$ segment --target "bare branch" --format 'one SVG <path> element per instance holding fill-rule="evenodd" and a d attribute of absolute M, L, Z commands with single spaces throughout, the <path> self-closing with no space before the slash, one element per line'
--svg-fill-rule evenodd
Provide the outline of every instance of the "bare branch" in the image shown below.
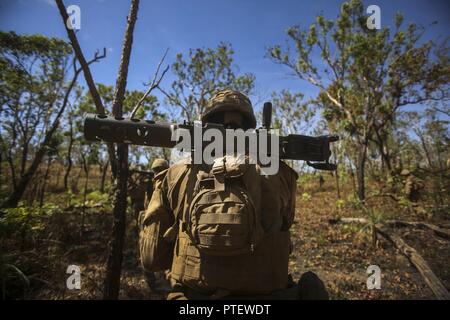
<path fill-rule="evenodd" d="M 147 84 L 144 83 L 145 86 L 151 86 L 151 84 L 154 84 L 159 73 L 160 68 L 166 57 L 169 50 L 169 48 L 167 48 L 165 52 L 159 62 L 157 66 L 157 68 L 153 78 L 152 82 L 151 82 Z"/>
<path fill-rule="evenodd" d="M 161 66 L 168 52 L 169 48 L 167 48 L 157 67 L 154 77 L 152 81 L 149 85 L 148 89 L 133 109 L 129 116 L 130 119 L 134 117 L 137 112 L 139 108 L 147 97 L 153 90 L 159 86 L 164 76 L 169 69 L 169 66 L 166 67 L 157 81 L 157 79 L 159 72 Z"/>
<path fill-rule="evenodd" d="M 106 112 L 100 96 L 97 90 L 91 73 L 88 65 L 82 51 L 77 38 L 73 29 L 68 28 L 66 23 L 69 18 L 64 4 L 62 0 L 55 0 L 61 16 L 68 35 L 70 41 L 74 50 L 76 56 L 80 64 L 83 71 L 86 82 L 89 88 L 90 93 L 92 97 L 96 108 L 96 112 L 101 115 L 105 115 Z M 106 57 L 106 50 L 104 50 L 104 54 Z"/>
<path fill-rule="evenodd" d="M 450 112 L 447 110 L 436 107 L 432 107 L 432 109 L 438 112 L 445 114 L 445 115 L 450 117 Z"/>
<path fill-rule="evenodd" d="M 175 105 L 179 105 L 185 113 L 187 118 L 188 118 L 187 121 L 191 121 L 190 117 L 190 113 L 187 106 L 185 106 L 180 102 L 175 101 L 175 99 L 163 89 L 159 86 L 157 86 L 157 89 L 161 91 L 166 97 L 169 101 Z"/>
<path fill-rule="evenodd" d="M 129 14 L 127 18 L 127 24 L 122 50 L 121 60 L 118 73 L 115 90 L 113 102 L 113 115 L 116 117 L 122 117 L 123 111 L 123 102 L 125 97 L 126 83 L 127 85 L 128 68 L 130 60 L 132 46 L 133 40 L 133 35 L 135 23 L 137 19 L 137 15 L 139 6 L 139 0 L 132 0 Z"/>

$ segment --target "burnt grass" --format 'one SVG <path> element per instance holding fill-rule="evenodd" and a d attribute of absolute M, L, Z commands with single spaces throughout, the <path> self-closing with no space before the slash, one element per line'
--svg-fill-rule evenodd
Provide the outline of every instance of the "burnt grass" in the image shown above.
<path fill-rule="evenodd" d="M 293 246 L 289 266 L 290 272 L 296 281 L 304 271 L 314 271 L 324 282 L 332 299 L 434 299 L 434 295 L 413 265 L 387 241 L 379 237 L 375 246 L 372 240 L 371 230 L 368 226 L 353 224 L 330 224 L 328 220 L 337 216 L 368 217 L 366 211 L 348 197 L 349 191 L 342 193 L 346 195 L 339 203 L 333 181 L 330 177 L 322 188 L 312 182 L 299 187 L 296 204 L 296 219 L 291 229 Z M 101 299 L 112 220 L 110 208 L 86 209 L 83 232 L 80 226 L 80 209 L 67 210 L 53 216 L 46 221 L 45 237 L 31 239 L 28 245 L 19 248 L 18 239 L 10 239 L 1 244 L 3 259 L 20 269 L 28 279 L 28 283 L 13 273 L 5 273 L 6 293 L 4 297 L 8 299 Z M 128 223 L 122 273 L 120 299 L 163 299 L 168 288 L 161 275 L 157 280 L 161 292 L 151 292 L 139 264 L 137 232 L 133 217 L 130 211 L 127 217 Z M 450 290 L 450 241 L 438 237 L 430 231 L 407 227 L 391 230 L 399 235 L 420 253 L 446 287 Z M 449 213 L 430 214 L 427 210 L 400 206 L 390 199 L 374 198 L 367 203 L 384 217 L 416 221 L 422 221 L 449 226 Z M 81 266 L 81 290 L 66 290 L 67 266 L 71 264 Z M 367 290 L 367 268 L 371 265 L 378 265 L 381 270 L 381 290 Z"/>

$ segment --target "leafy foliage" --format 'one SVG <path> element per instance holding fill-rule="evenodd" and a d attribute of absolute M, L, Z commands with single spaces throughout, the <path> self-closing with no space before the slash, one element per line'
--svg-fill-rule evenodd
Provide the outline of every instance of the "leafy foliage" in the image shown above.
<path fill-rule="evenodd" d="M 181 109 L 172 116 L 179 117 L 181 111 L 181 116 L 190 121 L 197 120 L 202 113 L 206 105 L 208 99 L 215 91 L 227 88 L 237 90 L 247 94 L 250 93 L 254 86 L 255 76 L 249 73 L 241 75 L 237 75 L 238 69 L 233 62 L 233 57 L 234 51 L 229 43 L 220 43 L 216 49 L 209 48 L 205 48 L 190 49 L 187 60 L 182 53 L 177 54 L 176 59 L 172 66 L 172 70 L 176 78 L 173 82 L 169 92 L 162 90 L 166 95 L 167 102 L 171 105 Z"/>

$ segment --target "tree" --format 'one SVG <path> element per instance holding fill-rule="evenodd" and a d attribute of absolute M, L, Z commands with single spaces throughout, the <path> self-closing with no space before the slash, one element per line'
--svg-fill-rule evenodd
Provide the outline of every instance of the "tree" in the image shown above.
<path fill-rule="evenodd" d="M 310 107 L 309 102 L 303 102 L 304 96 L 302 93 L 293 93 L 287 90 L 283 90 L 280 92 L 272 92 L 272 102 L 274 107 L 275 127 L 280 129 L 282 134 L 297 134 L 305 131 L 310 127 L 312 118 L 314 115 L 314 110 Z"/>
<path fill-rule="evenodd" d="M 64 113 L 81 69 L 77 68 L 74 59 L 72 64 L 73 72 L 69 82 L 68 78 L 72 51 L 69 45 L 60 39 L 46 37 L 38 35 L 20 36 L 12 32 L 6 33 L 0 32 L 0 63 L 2 70 L 0 85 L 1 104 L 0 115 L 3 119 L 1 128 L 2 132 L 1 147 L 8 161 L 12 180 L 12 191 L 1 207 L 15 207 L 22 197 L 28 185 L 51 146 L 54 134 L 58 130 L 61 118 Z M 104 57 L 97 55 L 89 63 L 97 61 Z"/>
<path fill-rule="evenodd" d="M 127 196 L 128 162 L 128 147 L 124 144 L 118 144 L 116 149 L 113 144 L 108 144 L 108 152 L 112 170 L 115 180 L 113 201 L 113 212 L 114 220 L 105 280 L 104 285 L 104 299 L 117 299 L 119 295 L 121 268 L 123 256 L 123 252 L 126 218 Z M 123 104 L 125 97 L 126 86 L 133 39 L 134 26 L 136 22 L 139 5 L 139 0 L 132 0 L 128 17 L 122 49 L 121 59 L 113 98 L 112 109 L 113 116 L 120 118 L 123 116 Z M 83 70 L 83 73 L 98 114 L 105 115 L 106 111 L 92 77 L 88 64 L 85 59 L 73 29 L 67 26 L 66 22 L 69 18 L 62 0 L 55 0 L 67 33 L 78 60 Z"/>
<path fill-rule="evenodd" d="M 117 177 L 113 202 L 113 212 L 114 220 L 109 254 L 107 264 L 107 268 L 104 286 L 104 299 L 117 299 L 119 295 L 121 271 L 126 222 L 127 194 L 128 168 L 128 146 L 125 144 L 117 144 L 116 157 L 117 155 Z M 139 5 L 139 0 L 131 0 L 130 11 L 127 20 L 127 25 L 123 42 L 121 59 L 115 89 L 112 108 L 114 116 L 120 118 L 123 116 L 123 104 L 125 97 L 126 86 L 133 39 L 134 27 L 136 22 Z"/>
<path fill-rule="evenodd" d="M 363 4 L 358 0 L 343 3 L 339 16 L 334 20 L 328 20 L 322 15 L 317 16 L 316 22 L 311 25 L 307 31 L 294 26 L 286 31 L 289 37 L 295 45 L 295 54 L 289 50 L 278 45 L 269 48 L 268 55 L 274 62 L 288 67 L 299 78 L 312 84 L 321 90 L 316 100 L 322 108 L 324 117 L 341 129 L 357 148 L 358 152 L 356 156 L 358 184 L 358 196 L 362 201 L 365 197 L 365 168 L 368 149 L 371 142 L 375 143 L 388 169 L 392 166 L 387 142 L 396 120 L 396 115 L 403 106 L 448 98 L 450 68 L 446 43 L 438 45 L 432 41 L 422 43 L 421 39 L 424 31 L 413 23 L 403 28 L 403 16 L 398 13 L 392 33 L 388 26 L 378 30 L 369 30 L 366 26 L 366 18 Z"/>
<path fill-rule="evenodd" d="M 234 52 L 230 45 L 225 43 L 220 43 L 216 49 L 207 48 L 190 49 L 188 60 L 184 58 L 182 53 L 178 53 L 175 61 L 172 66 L 172 70 L 176 78 L 173 82 L 169 91 L 164 90 L 159 86 L 158 88 L 165 94 L 168 103 L 176 108 L 174 117 L 182 117 L 190 121 L 197 120 L 203 112 L 209 98 L 215 91 L 226 88 L 234 89 L 247 94 L 250 93 L 254 86 L 255 76 L 249 73 L 241 75 L 237 75 L 238 71 L 236 66 L 233 63 L 233 56 Z"/>

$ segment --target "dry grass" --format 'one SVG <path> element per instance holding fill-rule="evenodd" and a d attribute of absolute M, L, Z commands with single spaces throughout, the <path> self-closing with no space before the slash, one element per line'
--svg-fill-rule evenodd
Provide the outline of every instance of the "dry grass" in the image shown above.
<path fill-rule="evenodd" d="M 386 241 L 380 239 L 376 248 L 372 244 L 370 228 L 356 225 L 330 225 L 327 219 L 338 216 L 361 216 L 374 220 L 394 217 L 398 219 L 427 221 L 438 224 L 450 224 L 448 214 L 433 215 L 427 214 L 426 210 L 402 206 L 384 198 L 373 198 L 368 203 L 369 211 L 347 195 L 352 194 L 348 183 L 344 183 L 343 199 L 338 201 L 332 177 L 325 177 L 326 182 L 322 189 L 318 189 L 317 176 L 300 182 L 297 200 L 296 219 L 292 229 L 293 250 L 289 267 L 294 279 L 298 279 L 304 271 L 314 271 L 324 280 L 332 299 L 434 299 L 433 294 L 414 267 Z M 38 238 L 29 239 L 28 245 L 20 249 L 16 238 L 9 239 L 1 244 L 4 260 L 18 267 L 29 280 L 29 287 L 24 286 L 18 276 L 8 275 L 7 298 L 44 299 L 101 299 L 106 260 L 111 227 L 111 210 L 106 203 L 104 209 L 87 210 L 84 231 L 80 230 L 80 208 L 56 213 L 45 221 L 45 229 Z M 394 229 L 429 262 L 433 270 L 446 286 L 450 289 L 450 242 L 436 237 L 431 232 L 412 228 Z M 142 274 L 138 261 L 136 229 L 131 211 L 127 218 L 129 222 L 124 257 L 120 299 L 160 299 L 164 296 L 151 293 Z M 82 274 L 82 290 L 66 290 L 66 267 L 71 264 L 80 265 Z M 370 290 L 366 288 L 367 266 L 377 264 L 382 270 L 382 290 Z M 48 194 L 47 199 L 65 208 L 68 196 L 63 192 Z M 97 184 L 98 176 L 92 179 L 92 190 Z"/>

